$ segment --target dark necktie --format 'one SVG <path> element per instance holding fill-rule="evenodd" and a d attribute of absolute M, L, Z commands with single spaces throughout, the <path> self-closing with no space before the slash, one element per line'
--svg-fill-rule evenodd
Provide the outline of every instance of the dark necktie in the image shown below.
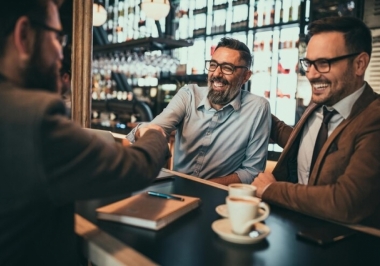
<path fill-rule="evenodd" d="M 336 110 L 330 111 L 328 111 L 324 106 L 323 109 L 323 120 L 317 136 L 314 148 L 313 153 L 312 159 L 310 167 L 310 175 L 312 171 L 316 160 L 316 159 L 328 137 L 328 124 L 330 120 L 337 112 Z"/>

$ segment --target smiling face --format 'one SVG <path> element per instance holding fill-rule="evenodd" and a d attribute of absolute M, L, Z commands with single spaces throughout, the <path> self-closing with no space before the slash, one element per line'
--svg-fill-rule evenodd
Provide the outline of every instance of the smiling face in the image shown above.
<path fill-rule="evenodd" d="M 251 75 L 251 71 L 245 68 L 236 68 L 233 74 L 227 75 L 222 73 L 220 66 L 213 72 L 209 71 L 208 74 L 208 83 L 209 89 L 208 98 L 211 104 L 214 108 L 219 109 L 225 105 L 233 100 L 239 92 L 243 84 L 249 79 Z M 245 66 L 248 64 L 243 60 L 241 59 L 239 51 L 231 49 L 224 47 L 219 47 L 212 56 L 212 60 L 219 64 L 226 63 L 231 64 L 235 66 Z"/>
<path fill-rule="evenodd" d="M 363 83 L 362 77 L 357 76 L 355 68 L 356 57 L 353 57 L 341 60 L 331 63 L 330 71 L 327 73 L 319 73 L 312 65 L 306 75 L 312 87 L 312 102 L 319 104 L 323 104 L 331 106 L 352 93 L 361 87 Z M 307 59 L 311 60 L 315 60 L 323 58 L 328 59 L 349 54 L 346 48 L 343 34 L 339 32 L 325 32 L 323 33 L 315 34 L 310 40 L 307 49 Z"/>

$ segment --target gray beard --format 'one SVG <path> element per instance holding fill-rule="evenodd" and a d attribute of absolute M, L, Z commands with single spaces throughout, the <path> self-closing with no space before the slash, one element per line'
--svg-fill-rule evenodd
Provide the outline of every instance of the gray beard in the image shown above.
<path fill-rule="evenodd" d="M 210 103 L 223 106 L 227 104 L 233 100 L 236 97 L 240 90 L 240 86 L 239 88 L 235 88 L 233 89 L 231 88 L 225 91 L 216 91 L 210 87 L 209 90 L 207 97 Z"/>

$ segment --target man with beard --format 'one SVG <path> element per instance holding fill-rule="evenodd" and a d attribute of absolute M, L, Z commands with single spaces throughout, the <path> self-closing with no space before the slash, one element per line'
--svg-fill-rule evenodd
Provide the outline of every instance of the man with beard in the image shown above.
<path fill-rule="evenodd" d="M 208 72 L 208 88 L 195 85 L 188 85 L 181 88 L 161 114 L 156 117 L 149 125 L 159 125 L 169 134 L 176 129 L 174 152 L 174 170 L 183 173 L 207 179 L 225 185 L 232 183 L 251 183 L 254 177 L 265 169 L 270 127 L 270 108 L 268 100 L 241 89 L 242 85 L 248 81 L 252 73 L 250 69 L 252 59 L 250 51 L 246 45 L 237 40 L 229 38 L 222 38 L 216 48 L 211 60 L 206 60 L 206 68 Z M 139 125 L 127 136 L 132 143 L 146 130 L 145 125 Z"/>
<path fill-rule="evenodd" d="M 7 0 L 6 7 L 0 9 L 0 170 L 0 265 L 78 265 L 76 241 L 74 230 L 74 204 L 76 200 L 90 199 L 131 192 L 146 187 L 158 174 L 167 159 L 168 147 L 164 132 L 156 126 L 156 130 L 148 130 L 133 146 L 125 147 L 117 143 L 108 143 L 72 122 L 65 116 L 66 112 L 60 93 L 60 71 L 64 41 L 58 10 L 58 0 Z"/>
<path fill-rule="evenodd" d="M 272 173 L 261 173 L 252 183 L 258 188 L 257 193 L 263 200 L 284 206 L 291 209 L 319 217 L 345 223 L 362 223 L 380 228 L 380 98 L 364 80 L 365 72 L 370 60 L 372 45 L 371 32 L 363 22 L 353 17 L 331 17 L 312 22 L 309 26 L 309 40 L 306 57 L 300 60 L 312 87 L 312 103 L 307 109 L 294 129 L 273 116 L 271 138 L 284 148 L 276 166 Z M 323 135 L 325 142 L 321 142 Z"/>

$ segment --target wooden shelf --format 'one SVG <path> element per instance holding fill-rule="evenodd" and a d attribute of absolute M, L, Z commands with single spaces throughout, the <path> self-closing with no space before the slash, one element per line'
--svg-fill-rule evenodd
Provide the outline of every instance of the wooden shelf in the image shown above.
<path fill-rule="evenodd" d="M 167 77 L 160 77 L 159 81 L 161 85 L 162 84 L 166 82 L 170 83 L 175 82 L 197 82 L 202 83 L 207 82 L 207 74 L 198 74 L 196 75 L 171 75 Z"/>
<path fill-rule="evenodd" d="M 188 40 L 176 40 L 164 38 L 157 38 L 149 37 L 147 38 L 132 40 L 120 43 L 115 43 L 103 45 L 94 46 L 93 51 L 94 54 L 101 53 L 113 52 L 131 50 L 144 51 L 163 50 L 167 50 L 179 48 L 184 47 L 188 47 L 193 45 L 193 42 Z"/>

